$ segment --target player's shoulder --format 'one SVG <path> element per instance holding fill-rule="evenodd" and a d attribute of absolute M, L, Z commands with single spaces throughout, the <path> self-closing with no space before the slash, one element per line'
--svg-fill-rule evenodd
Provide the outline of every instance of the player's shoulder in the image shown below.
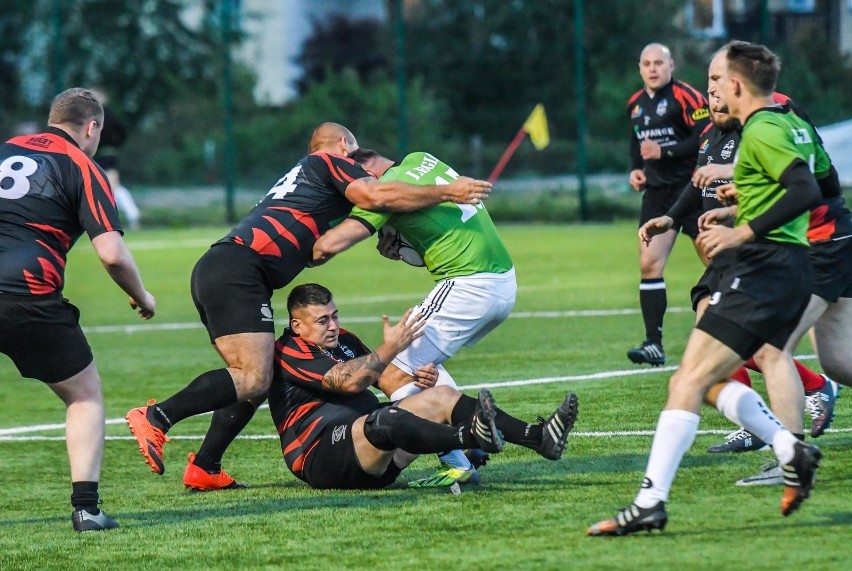
<path fill-rule="evenodd" d="M 632 94 L 628 99 L 626 105 L 628 109 L 637 103 L 640 98 L 645 92 L 643 87 Z"/>
<path fill-rule="evenodd" d="M 338 345 L 341 350 L 347 357 L 352 358 L 360 356 L 369 353 L 369 350 L 357 335 L 347 329 L 341 328 L 340 331 L 338 341 Z"/>
<path fill-rule="evenodd" d="M 281 354 L 282 358 L 307 359 L 312 359 L 314 352 L 314 345 L 310 342 L 296 335 L 288 327 L 284 332 L 277 340 L 275 344 L 276 352 Z"/>

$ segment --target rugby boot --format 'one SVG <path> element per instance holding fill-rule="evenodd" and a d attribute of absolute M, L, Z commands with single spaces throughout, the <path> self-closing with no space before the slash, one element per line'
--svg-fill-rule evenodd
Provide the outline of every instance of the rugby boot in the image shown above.
<path fill-rule="evenodd" d="M 780 485 L 784 484 L 784 476 L 783 471 L 780 465 L 777 461 L 773 461 L 765 464 L 757 474 L 737 481 L 736 486 Z"/>
<path fill-rule="evenodd" d="M 782 466 L 784 477 L 784 490 L 781 502 L 781 513 L 786 517 L 796 511 L 809 496 L 816 479 L 816 474 L 822 455 L 821 451 L 815 446 L 797 440 L 794 445 L 794 458 L 790 463 Z"/>
<path fill-rule="evenodd" d="M 212 491 L 228 489 L 244 489 L 249 487 L 249 486 L 236 480 L 223 470 L 211 473 L 201 468 L 194 463 L 196 457 L 195 453 L 190 452 L 187 457 L 188 463 L 183 476 L 183 483 L 188 488 L 197 491 Z"/>
<path fill-rule="evenodd" d="M 141 454 L 154 473 L 161 475 L 164 473 L 163 448 L 164 443 L 170 441 L 163 430 L 151 424 L 147 417 L 148 408 L 156 404 L 156 400 L 149 400 L 146 407 L 138 407 L 130 410 L 125 417 L 130 430 L 136 438 Z"/>
<path fill-rule="evenodd" d="M 738 453 L 754 451 L 760 451 L 768 449 L 768 445 L 759 438 L 755 436 L 744 428 L 741 428 L 727 435 L 724 443 L 709 447 L 707 451 L 711 453 Z"/>
<path fill-rule="evenodd" d="M 568 435 L 572 429 L 578 415 L 578 400 L 576 395 L 571 391 L 548 419 L 539 418 L 542 428 L 542 442 L 536 450 L 543 457 L 552 460 L 558 460 L 562 455 L 566 447 Z"/>
<path fill-rule="evenodd" d="M 101 510 L 97 510 L 98 514 L 94 514 L 85 509 L 81 509 L 73 512 L 71 516 L 73 528 L 76 532 L 80 532 L 99 531 L 118 528 L 119 524 L 116 520 L 112 519 Z"/>
<path fill-rule="evenodd" d="M 806 410 L 809 414 L 812 422 L 811 424 L 810 435 L 815 438 L 820 436 L 830 427 L 834 414 L 835 403 L 837 396 L 835 382 L 822 374 L 826 381 L 822 389 L 814 391 L 809 391 L 805 393 L 806 400 L 805 401 Z"/>
<path fill-rule="evenodd" d="M 604 520 L 593 525 L 587 530 L 587 535 L 594 536 L 621 536 L 645 530 L 650 532 L 655 529 L 663 531 L 667 523 L 667 514 L 665 508 L 665 502 L 661 501 L 651 508 L 641 508 L 633 504 L 619 511 L 612 519 Z"/>
<path fill-rule="evenodd" d="M 485 389 L 481 389 L 478 395 L 477 404 L 473 416 L 471 426 L 471 432 L 478 444 L 480 449 L 488 453 L 494 453 L 502 451 L 504 443 L 503 434 L 496 428 L 496 409 L 493 398 L 490 392 Z"/>
<path fill-rule="evenodd" d="M 637 364 L 649 364 L 652 366 L 660 366 L 665 364 L 666 360 L 665 353 L 661 344 L 647 340 L 645 340 L 639 347 L 635 347 L 628 350 L 627 355 L 630 361 Z"/>

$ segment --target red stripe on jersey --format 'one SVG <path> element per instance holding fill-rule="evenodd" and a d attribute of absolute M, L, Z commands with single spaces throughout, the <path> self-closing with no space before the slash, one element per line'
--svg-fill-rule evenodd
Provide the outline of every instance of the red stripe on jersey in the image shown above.
<path fill-rule="evenodd" d="M 293 340 L 305 353 L 310 354 L 312 353 L 311 346 L 308 342 L 301 338 L 297 337 L 292 337 Z"/>
<path fill-rule="evenodd" d="M 39 277 L 24 269 L 24 276 L 30 290 L 33 295 L 45 295 L 61 289 L 62 280 L 60 275 L 55 266 L 46 259 L 39 257 L 37 259 L 42 268 L 43 276 Z"/>
<path fill-rule="evenodd" d="M 312 383 L 322 379 L 321 375 L 319 379 L 308 376 L 309 372 L 300 369 L 296 369 L 292 367 L 282 359 L 278 357 L 278 362 L 281 367 L 295 377 L 304 381 Z"/>
<path fill-rule="evenodd" d="M 635 103 L 645 90 L 643 88 L 634 93 L 629 99 L 627 105 L 628 109 L 630 107 Z"/>
<path fill-rule="evenodd" d="M 777 92 L 773 92 L 772 97 L 774 102 L 779 104 L 786 105 L 790 101 L 790 97 L 782 93 Z"/>
<path fill-rule="evenodd" d="M 65 261 L 62 256 L 46 243 L 41 240 L 36 240 L 36 242 L 46 249 L 52 255 L 53 255 L 56 261 L 61 267 L 65 268 Z"/>
<path fill-rule="evenodd" d="M 302 472 L 304 464 L 308 456 L 315 448 L 319 444 L 320 440 L 318 438 L 305 452 L 304 454 L 300 455 L 297 459 L 293 461 L 292 466 L 292 470 L 295 472 Z"/>
<path fill-rule="evenodd" d="M 710 131 L 713 127 L 714 126 L 712 122 L 710 122 L 704 129 L 699 136 L 702 137 Z"/>
<path fill-rule="evenodd" d="M 319 238 L 320 234 L 317 224 L 313 217 L 309 214 L 301 211 L 286 207 L 277 207 L 273 206 L 268 209 L 273 210 L 280 210 L 289 212 L 299 222 L 310 229 L 315 238 Z"/>
<path fill-rule="evenodd" d="M 315 420 L 297 437 L 282 451 L 285 456 L 296 449 L 299 448 L 309 439 L 317 425 L 324 417 L 320 417 Z"/>
<path fill-rule="evenodd" d="M 673 93 L 676 99 L 680 102 L 682 110 L 684 122 L 689 126 L 694 125 L 694 121 L 691 116 L 690 109 L 697 109 L 703 106 L 702 97 L 696 92 L 692 92 L 679 85 L 673 85 Z"/>
<path fill-rule="evenodd" d="M 253 238 L 250 247 L 262 255 L 267 255 L 277 257 L 281 257 L 282 254 L 280 249 L 271 237 L 265 232 L 256 228 L 252 228 Z"/>
<path fill-rule="evenodd" d="M 351 182 L 355 179 L 347 175 L 333 164 L 328 154 L 322 153 L 317 153 L 317 155 L 325 161 L 331 174 L 340 182 Z M 337 157 L 345 160 L 354 165 L 354 161 L 345 157 L 334 155 Z"/>
<path fill-rule="evenodd" d="M 245 245 L 243 239 L 239 236 L 234 236 L 233 239 L 233 241 L 237 244 L 242 246 Z"/>
<path fill-rule="evenodd" d="M 297 349 L 292 348 L 288 347 L 281 347 L 281 353 L 293 357 L 303 360 L 308 359 L 313 359 L 311 351 L 304 352 Z"/>
<path fill-rule="evenodd" d="M 278 428 L 278 432 L 282 433 L 289 427 L 295 424 L 299 420 L 314 410 L 323 403 L 320 401 L 314 401 L 299 406 L 292 412 L 290 414 L 286 420 Z"/>
<path fill-rule="evenodd" d="M 46 224 L 30 223 L 26 223 L 27 226 L 35 228 L 52 236 L 67 250 L 70 248 L 71 242 L 71 238 L 67 233 L 60 229 Z"/>
<path fill-rule="evenodd" d="M 265 216 L 261 217 L 269 222 L 280 236 L 286 239 L 298 249 L 300 249 L 299 243 L 296 237 L 290 232 L 279 222 L 273 218 L 269 216 Z M 279 256 L 281 255 L 279 250 Z"/>
<path fill-rule="evenodd" d="M 108 217 L 104 211 L 102 204 L 98 203 L 98 208 L 105 227 L 106 231 L 113 231 L 114 229 L 109 221 Z"/>
<path fill-rule="evenodd" d="M 826 205 L 821 205 L 810 212 L 809 228 L 807 232 L 807 237 L 810 242 L 822 242 L 830 239 L 835 232 L 836 224 L 835 220 L 826 221 L 826 217 L 829 213 L 829 207 Z"/>

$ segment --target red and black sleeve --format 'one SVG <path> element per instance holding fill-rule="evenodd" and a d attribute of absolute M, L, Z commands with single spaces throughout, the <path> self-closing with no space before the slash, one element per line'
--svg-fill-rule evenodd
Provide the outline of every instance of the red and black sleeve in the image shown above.
<path fill-rule="evenodd" d="M 351 159 L 339 155 L 324 153 L 315 153 L 310 157 L 314 157 L 323 163 L 323 168 L 317 170 L 325 173 L 326 178 L 324 182 L 329 186 L 334 188 L 340 193 L 345 195 L 346 189 L 350 183 L 356 180 L 370 176 L 362 167 Z"/>

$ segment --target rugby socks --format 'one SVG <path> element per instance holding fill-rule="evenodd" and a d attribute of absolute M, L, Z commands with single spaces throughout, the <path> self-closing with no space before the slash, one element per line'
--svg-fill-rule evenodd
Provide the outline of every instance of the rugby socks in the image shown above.
<path fill-rule="evenodd" d="M 392 393 L 389 398 L 391 402 L 395 402 L 404 398 L 412 395 L 421 392 L 421 389 L 419 388 L 413 382 L 402 386 Z"/>
<path fill-rule="evenodd" d="M 741 367 L 730 376 L 730 380 L 738 382 L 748 387 L 752 387 L 751 379 L 747 368 Z"/>
<path fill-rule="evenodd" d="M 772 414 L 759 394 L 752 389 L 737 382 L 728 382 L 717 396 L 716 407 L 724 416 L 736 424 L 743 427 L 758 438 L 771 445 L 782 464 L 788 463 L 792 460 L 794 453 L 795 436 L 784 428 L 780 421 Z"/>
<path fill-rule="evenodd" d="M 662 346 L 662 334 L 664 317 L 667 307 L 667 298 L 666 287 L 663 277 L 652 279 L 642 279 L 640 282 L 640 306 L 644 322 L 646 335 L 646 339 Z"/>
<path fill-rule="evenodd" d="M 96 515 L 100 513 L 98 506 L 99 500 L 99 496 L 98 489 L 99 483 L 90 481 L 79 481 L 77 482 L 72 482 L 72 488 L 71 503 L 75 511 L 85 509 L 89 514 Z"/>
<path fill-rule="evenodd" d="M 413 454 L 436 453 L 454 449 L 475 448 L 479 446 L 467 426 L 452 426 L 429 421 L 397 407 L 379 409 L 369 414 L 364 425 L 364 435 L 368 442 L 380 450 L 389 451 L 398 448 Z"/>
<path fill-rule="evenodd" d="M 216 473 L 221 471 L 221 460 L 228 447 L 252 418 L 256 410 L 256 406 L 250 401 L 244 401 L 216 410 L 213 415 L 210 426 L 198 451 L 194 463 L 195 465 L 210 473 Z"/>
<path fill-rule="evenodd" d="M 824 376 L 810 369 L 794 358 L 793 362 L 801 379 L 804 390 L 808 392 L 821 390 L 824 386 L 826 381 Z M 750 360 L 746 362 L 745 367 L 757 372 L 761 372 L 760 368 L 756 363 L 752 357 Z"/>
<path fill-rule="evenodd" d="M 496 408 L 495 424 L 503 434 L 505 440 L 511 443 L 534 449 L 541 445 L 543 433 L 542 423 L 530 424 L 508 414 L 499 408 Z M 463 394 L 452 411 L 451 419 L 452 425 L 469 425 L 477 404 L 477 399 Z"/>
<path fill-rule="evenodd" d="M 664 410 L 659 416 L 642 486 L 634 502 L 639 508 L 651 508 L 661 501 L 667 501 L 670 489 L 682 458 L 693 444 L 699 424 L 699 415 L 683 410 Z"/>
<path fill-rule="evenodd" d="M 236 403 L 238 398 L 233 379 L 227 369 L 218 369 L 204 373 L 196 378 L 183 389 L 163 402 L 148 407 L 147 417 L 149 422 L 165 432 L 173 425 L 182 420 L 191 416 L 220 409 Z"/>

